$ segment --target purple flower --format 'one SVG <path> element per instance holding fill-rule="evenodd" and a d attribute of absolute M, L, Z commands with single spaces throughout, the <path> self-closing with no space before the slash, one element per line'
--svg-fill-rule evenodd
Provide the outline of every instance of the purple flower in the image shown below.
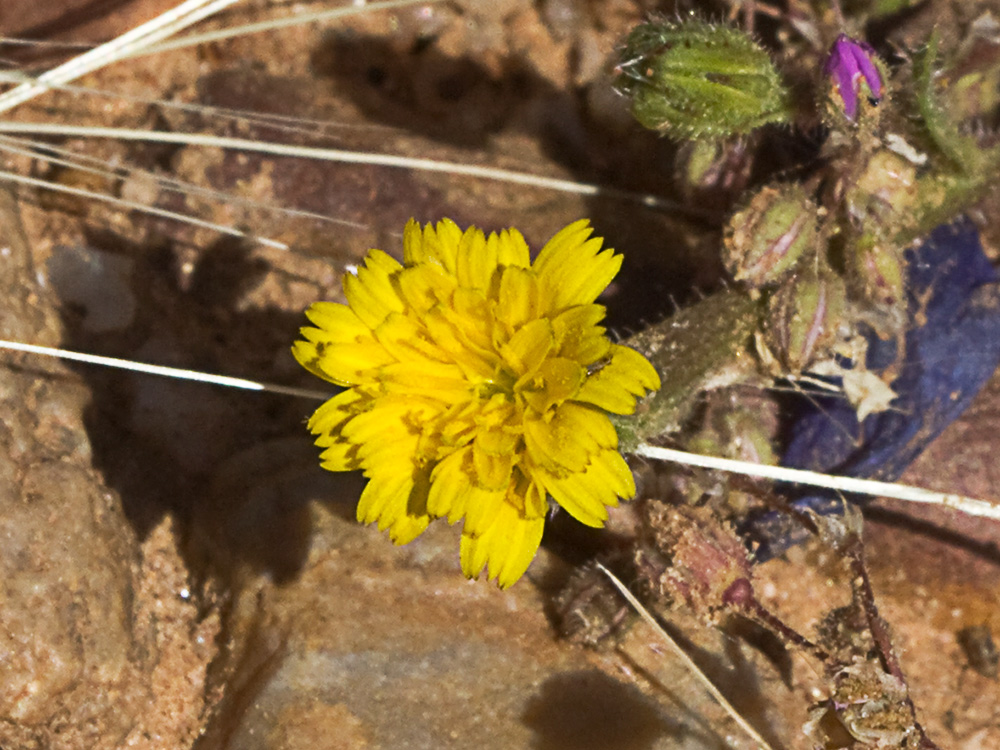
<path fill-rule="evenodd" d="M 825 73 L 833 77 L 844 104 L 844 112 L 848 119 L 853 121 L 857 114 L 859 85 L 863 78 L 875 103 L 881 98 L 883 83 L 880 72 L 873 60 L 876 51 L 868 44 L 853 39 L 842 33 L 834 43 L 824 69 Z"/>

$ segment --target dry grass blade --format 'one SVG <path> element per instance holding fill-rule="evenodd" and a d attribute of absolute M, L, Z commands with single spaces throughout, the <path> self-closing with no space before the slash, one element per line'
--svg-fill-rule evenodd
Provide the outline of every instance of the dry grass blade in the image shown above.
<path fill-rule="evenodd" d="M 0 96 L 0 112 L 6 112 L 46 92 L 50 86 L 64 84 L 119 60 L 126 58 L 136 51 L 167 38 L 192 25 L 240 1 L 238 0 L 188 0 L 175 8 L 130 31 L 86 52 L 43 74 L 33 81 L 24 83 Z"/>
<path fill-rule="evenodd" d="M 0 349 L 22 352 L 108 367 L 158 376 L 204 383 L 242 390 L 267 392 L 316 400 L 325 400 L 331 397 L 331 393 L 309 389 L 298 388 L 234 377 L 205 373 L 192 370 L 151 364 L 36 345 L 0 340 Z"/>
<path fill-rule="evenodd" d="M 68 137 L 100 138 L 220 148 L 248 152 L 326 161 L 443 173 L 514 184 L 584 196 L 598 196 L 629 201 L 654 209 L 680 208 L 674 202 L 651 195 L 619 190 L 591 183 L 534 175 L 517 171 L 423 158 L 286 144 L 246 139 L 199 134 L 160 132 L 119 128 L 80 126 L 46 123 L 7 123 L 0 123 L 0 133 L 18 134 L 53 135 Z"/>
<path fill-rule="evenodd" d="M 970 515 L 1000 520 L 1000 505 L 988 501 L 901 484 L 826 474 L 818 472 L 781 467 L 697 454 L 649 445 L 641 445 L 635 453 L 645 457 L 779 481 L 811 485 L 839 491 L 898 499 L 910 502 L 944 506 Z"/>
<path fill-rule="evenodd" d="M 162 42 L 137 51 L 131 56 L 140 56 L 190 47 L 258 33 L 325 21 L 342 19 L 351 15 L 404 8 L 415 5 L 432 5 L 443 0 L 386 0 L 382 2 L 362 3 L 356 5 L 309 13 L 298 12 L 291 16 L 238 26 L 232 26 L 214 31 L 190 35 L 167 42 Z"/>

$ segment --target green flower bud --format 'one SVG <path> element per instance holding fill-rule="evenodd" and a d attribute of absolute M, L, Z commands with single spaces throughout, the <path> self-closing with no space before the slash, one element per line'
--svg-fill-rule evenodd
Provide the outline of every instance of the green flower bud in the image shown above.
<path fill-rule="evenodd" d="M 676 23 L 662 21 L 640 25 L 629 35 L 620 58 L 618 88 L 632 98 L 632 115 L 644 126 L 677 139 L 719 138 L 749 132 L 767 123 L 785 122 L 790 119 L 790 96 L 767 52 L 742 31 L 692 18 Z"/>
<path fill-rule="evenodd" d="M 818 354 L 834 340 L 838 323 L 843 316 L 846 305 L 846 287 L 839 277 L 827 270 L 818 271 L 810 270 L 786 284 L 776 292 L 769 302 L 769 316 L 764 338 L 769 350 L 790 373 L 798 373 L 808 368 Z"/>
<path fill-rule="evenodd" d="M 793 269 L 800 259 L 816 250 L 819 244 L 819 209 L 800 184 L 788 184 L 780 186 L 765 186 L 755 193 L 747 205 L 737 211 L 729 221 L 724 239 L 724 262 L 735 279 L 757 288 L 776 282 Z"/>

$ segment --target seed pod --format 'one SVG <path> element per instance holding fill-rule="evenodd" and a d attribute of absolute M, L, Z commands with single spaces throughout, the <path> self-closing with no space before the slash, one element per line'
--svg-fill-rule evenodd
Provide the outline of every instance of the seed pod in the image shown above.
<path fill-rule="evenodd" d="M 792 373 L 799 373 L 809 367 L 819 352 L 833 341 L 838 323 L 844 314 L 846 299 L 846 289 L 842 279 L 826 269 L 818 272 L 810 270 L 784 285 L 774 294 L 769 303 L 769 314 L 765 337 L 766 344 L 785 368 Z"/>
<path fill-rule="evenodd" d="M 734 278 L 756 289 L 778 281 L 795 267 L 799 260 L 815 251 L 819 244 L 819 209 L 799 184 L 788 184 L 780 186 L 765 186 L 754 195 L 746 206 L 736 212 L 729 221 L 724 241 L 725 263 Z"/>
<path fill-rule="evenodd" d="M 895 313 L 905 302 L 905 265 L 901 249 L 877 237 L 871 233 L 864 233 L 848 249 L 848 259 L 852 274 L 864 299 L 880 308 L 885 312 Z"/>
<path fill-rule="evenodd" d="M 845 193 L 845 202 L 851 218 L 860 225 L 870 221 L 882 223 L 893 213 L 905 215 L 915 210 L 921 199 L 917 174 L 917 164 L 895 152 L 885 148 L 881 148 L 872 153 L 861 173 Z M 895 146 L 904 149 L 907 144 L 903 142 Z"/>
<path fill-rule="evenodd" d="M 675 182 L 686 200 L 708 208 L 731 206 L 734 199 L 744 191 L 749 183 L 754 162 L 754 138 L 742 136 L 730 139 L 690 141 L 680 147 L 675 158 Z"/>
<path fill-rule="evenodd" d="M 683 446 L 689 451 L 762 464 L 777 465 L 778 459 L 773 447 L 774 434 L 778 426 L 777 407 L 765 392 L 751 393 L 738 387 L 734 389 L 716 389 L 703 394 L 704 418 L 700 427 Z"/>
<path fill-rule="evenodd" d="M 657 594 L 670 601 L 684 602 L 697 613 L 711 620 L 726 608 L 725 594 L 739 581 L 745 581 L 748 587 L 752 575 L 749 555 L 742 541 L 733 530 L 704 507 L 674 506 L 654 500 L 649 507 L 649 523 L 658 556 L 640 547 L 636 554 L 636 564 L 640 574 Z M 667 562 L 665 569 L 658 564 L 661 559 Z"/>
<path fill-rule="evenodd" d="M 680 140 L 724 137 L 749 132 L 765 124 L 789 121 L 791 112 L 789 93 L 766 51 L 741 30 L 713 24 L 692 17 L 677 23 L 659 21 L 638 26 L 630 34 L 620 56 L 618 88 L 632 98 L 632 115 L 644 126 Z"/>

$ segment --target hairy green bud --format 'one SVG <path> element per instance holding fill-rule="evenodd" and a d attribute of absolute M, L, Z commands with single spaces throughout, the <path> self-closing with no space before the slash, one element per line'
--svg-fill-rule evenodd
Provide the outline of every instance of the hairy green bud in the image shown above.
<path fill-rule="evenodd" d="M 618 88 L 632 98 L 632 115 L 644 126 L 680 140 L 714 138 L 746 133 L 768 123 L 787 122 L 791 115 L 789 93 L 766 51 L 742 30 L 691 18 L 677 23 L 661 21 L 639 25 L 629 35 L 620 56 Z"/>
<path fill-rule="evenodd" d="M 755 193 L 747 204 L 733 215 L 729 221 L 724 239 L 724 262 L 734 278 L 753 288 L 758 288 L 778 281 L 795 267 L 801 258 L 814 252 L 819 247 L 819 209 L 800 184 L 791 183 L 779 186 L 765 186 Z"/>

